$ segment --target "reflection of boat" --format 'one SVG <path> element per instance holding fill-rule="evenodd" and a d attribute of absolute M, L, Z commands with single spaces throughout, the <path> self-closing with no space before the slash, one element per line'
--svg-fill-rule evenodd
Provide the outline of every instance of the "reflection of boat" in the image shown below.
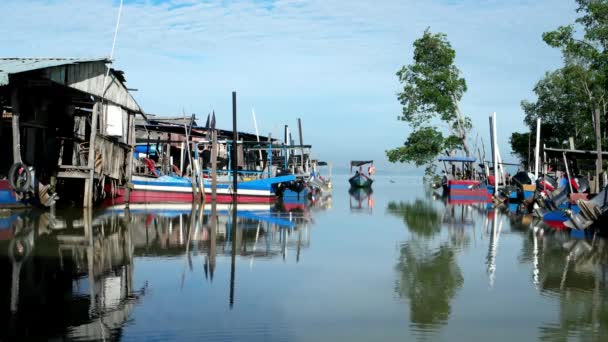
<path fill-rule="evenodd" d="M 349 202 L 351 211 L 366 211 L 371 212 L 374 206 L 373 191 L 371 187 L 364 188 L 356 187 L 351 187 L 349 190 L 350 200 Z"/>
<path fill-rule="evenodd" d="M 354 166 L 359 168 L 353 176 L 349 180 L 351 187 L 368 188 L 372 186 L 373 180 L 371 177 L 374 173 L 373 160 L 369 160 L 365 161 L 351 161 L 351 173 Z M 370 164 L 367 175 L 362 171 L 362 166 Z"/>

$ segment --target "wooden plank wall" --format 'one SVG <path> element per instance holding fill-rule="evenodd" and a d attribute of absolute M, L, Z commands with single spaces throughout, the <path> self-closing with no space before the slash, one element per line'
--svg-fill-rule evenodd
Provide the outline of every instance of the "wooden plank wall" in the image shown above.
<path fill-rule="evenodd" d="M 129 152 L 129 148 L 117 144 L 113 141 L 103 136 L 98 134 L 95 143 L 96 154 L 95 167 L 95 173 L 101 175 L 119 180 L 123 180 L 126 174 L 126 156 Z"/>
<path fill-rule="evenodd" d="M 111 72 L 107 81 L 105 95 L 103 90 L 104 78 L 108 68 L 102 60 L 97 62 L 90 62 L 54 67 L 46 69 L 46 77 L 55 82 L 99 97 L 103 97 L 107 100 L 115 104 L 134 112 L 140 112 L 141 110 L 137 103 L 126 88 Z"/>

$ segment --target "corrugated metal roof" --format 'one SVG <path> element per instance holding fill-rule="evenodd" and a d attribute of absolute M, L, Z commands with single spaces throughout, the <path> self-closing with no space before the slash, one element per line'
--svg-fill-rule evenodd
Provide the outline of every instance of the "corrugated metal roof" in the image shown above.
<path fill-rule="evenodd" d="M 15 74 L 34 70 L 71 64 L 103 61 L 110 62 L 109 58 L 102 58 L 0 58 L 0 86 L 7 85 L 9 81 L 8 76 L 10 74 Z"/>

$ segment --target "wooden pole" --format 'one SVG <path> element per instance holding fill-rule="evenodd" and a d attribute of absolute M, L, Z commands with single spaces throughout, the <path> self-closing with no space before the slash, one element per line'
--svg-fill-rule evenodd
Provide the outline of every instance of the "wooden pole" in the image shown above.
<path fill-rule="evenodd" d="M 190 149 L 190 142 L 187 125 L 184 123 L 185 134 L 186 138 L 186 151 L 188 155 L 190 168 L 191 168 L 191 179 L 192 193 L 193 201 L 197 200 L 196 180 L 195 171 L 193 163 L 192 156 Z"/>
<path fill-rule="evenodd" d="M 596 146 L 597 154 L 596 167 L 596 171 L 595 178 L 597 179 L 594 191 L 599 194 L 600 188 L 600 176 L 603 170 L 603 166 L 601 138 L 601 124 L 600 109 L 596 107 L 593 114 L 594 118 L 594 123 Z"/>
<path fill-rule="evenodd" d="M 301 164 L 301 165 L 304 170 L 304 153 L 305 155 L 303 144 L 303 140 L 302 129 L 301 120 L 299 117 L 297 120 L 298 125 L 299 139 L 299 140 L 301 148 L 301 159 L 302 157 Z"/>
<path fill-rule="evenodd" d="M 129 144 L 130 148 L 129 152 L 127 153 L 126 178 L 126 189 L 125 194 L 127 205 L 128 206 L 130 199 L 132 180 L 133 162 L 135 150 L 135 127 L 134 123 L 136 114 L 132 113 L 128 113 L 128 129 L 127 144 Z"/>
<path fill-rule="evenodd" d="M 538 118 L 537 121 L 536 134 L 535 155 L 535 167 L 534 172 L 535 178 L 538 178 L 539 169 L 540 165 L 540 142 L 541 122 L 541 118 Z"/>
<path fill-rule="evenodd" d="M 217 197 L 217 132 L 213 127 L 212 134 L 212 143 L 211 160 L 212 168 L 211 172 L 212 184 L 212 203 L 215 205 Z"/>
<path fill-rule="evenodd" d="M 20 140 L 20 124 L 19 122 L 20 114 L 19 95 L 18 97 L 19 92 L 18 87 L 13 87 L 11 94 L 12 118 L 12 128 L 13 150 L 13 163 L 22 163 Z"/>
<path fill-rule="evenodd" d="M 184 175 L 184 154 L 185 144 L 182 142 L 180 146 L 180 173 L 183 178 Z"/>
<path fill-rule="evenodd" d="M 237 102 L 236 93 L 234 90 L 232 93 L 233 121 L 233 130 L 232 155 L 231 159 L 232 163 L 233 187 L 233 205 L 236 207 L 234 208 L 236 211 L 237 198 L 238 182 L 238 176 L 237 172 L 238 164 L 238 150 L 237 143 L 238 139 L 237 122 Z"/>
<path fill-rule="evenodd" d="M 256 139 L 259 145 L 260 141 L 259 134 L 256 116 L 254 109 L 252 109 L 252 113 L 255 131 L 256 135 Z M 263 158 L 261 149 L 257 152 L 259 152 L 259 157 L 260 161 L 259 164 L 261 168 L 263 166 L 263 162 L 262 158 Z"/>
<path fill-rule="evenodd" d="M 565 151 L 564 153 L 563 151 L 563 157 L 565 165 L 567 177 L 568 177 L 568 183 L 570 191 L 570 193 L 573 193 L 573 189 L 571 181 L 571 176 L 569 170 L 568 162 Z"/>
<path fill-rule="evenodd" d="M 496 127 L 496 112 L 492 113 L 491 121 L 492 125 L 491 129 L 492 135 L 492 149 L 493 159 L 495 178 L 495 194 L 496 194 L 500 184 L 501 176 L 499 171 L 498 158 L 497 140 Z"/>
<path fill-rule="evenodd" d="M 97 133 L 97 126 L 98 118 L 100 113 L 103 109 L 102 102 L 99 100 L 95 102 L 93 107 L 91 123 L 91 129 L 89 142 L 88 161 L 89 177 L 85 181 L 85 187 L 83 207 L 87 208 L 91 208 L 93 205 L 94 178 L 95 168 L 95 141 Z"/>

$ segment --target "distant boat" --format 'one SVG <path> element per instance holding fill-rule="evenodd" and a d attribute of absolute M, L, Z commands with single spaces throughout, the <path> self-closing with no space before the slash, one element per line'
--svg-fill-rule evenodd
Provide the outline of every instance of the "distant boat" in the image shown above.
<path fill-rule="evenodd" d="M 373 160 L 368 160 L 364 161 L 351 161 L 351 173 L 354 166 L 359 168 L 353 176 L 349 178 L 349 182 L 352 187 L 361 188 L 367 188 L 372 186 L 373 180 L 371 177 L 375 170 L 373 164 Z M 363 173 L 362 166 L 370 164 L 367 175 Z"/>

